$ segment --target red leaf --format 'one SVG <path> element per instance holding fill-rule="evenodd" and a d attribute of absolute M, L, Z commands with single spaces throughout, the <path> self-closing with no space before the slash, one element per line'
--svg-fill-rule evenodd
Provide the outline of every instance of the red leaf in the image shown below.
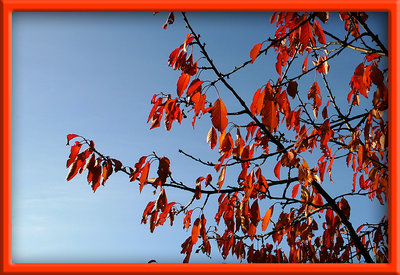
<path fill-rule="evenodd" d="M 366 82 L 367 78 L 368 78 L 366 74 L 365 73 L 364 63 L 360 63 L 356 68 L 353 76 L 352 77 L 350 84 L 351 88 L 351 90 L 349 94 L 348 99 L 349 100 L 352 93 L 355 94 L 357 91 L 365 97 L 369 97 L 367 95 L 370 85 L 370 83 Z"/>
<path fill-rule="evenodd" d="M 318 21 L 316 20 L 314 20 L 313 27 L 313 31 L 314 33 L 317 37 L 318 41 L 322 44 L 326 44 L 326 41 L 324 33 Z"/>
<path fill-rule="evenodd" d="M 185 216 L 183 221 L 184 227 L 182 228 L 187 229 L 190 227 L 191 217 L 193 210 L 191 210 L 187 212 Z"/>
<path fill-rule="evenodd" d="M 258 89 L 254 94 L 252 103 L 250 107 L 250 109 L 253 115 L 258 115 L 261 111 L 263 105 L 265 93 L 265 90 Z"/>
<path fill-rule="evenodd" d="M 183 48 L 183 45 L 180 46 L 182 47 L 177 48 L 173 51 L 171 53 L 169 56 L 168 63 L 168 65 L 174 68 L 175 70 L 176 63 L 177 61 L 182 48 Z"/>
<path fill-rule="evenodd" d="M 297 196 L 299 187 L 299 184 L 297 184 L 293 187 L 292 194 L 292 198 L 295 198 Z"/>
<path fill-rule="evenodd" d="M 364 146 L 362 145 L 360 145 L 358 151 L 358 165 L 361 166 L 362 166 L 364 159 Z"/>
<path fill-rule="evenodd" d="M 287 93 L 293 98 L 295 98 L 296 94 L 297 94 L 298 90 L 297 91 L 298 86 L 297 82 L 292 80 L 292 81 L 289 82 L 287 88 Z"/>
<path fill-rule="evenodd" d="M 272 16 L 270 18 L 270 22 L 271 24 L 275 21 L 277 13 L 275 11 Z"/>
<path fill-rule="evenodd" d="M 200 88 L 201 91 L 201 87 L 200 86 L 205 82 L 200 80 L 200 79 L 197 78 L 193 80 L 189 86 L 189 87 L 186 93 L 189 96 L 191 96 Z"/>
<path fill-rule="evenodd" d="M 140 192 L 142 191 L 143 187 L 146 183 L 148 176 L 150 165 L 149 161 L 148 163 L 147 161 L 143 168 L 141 172 L 141 175 L 139 179 L 140 183 Z"/>
<path fill-rule="evenodd" d="M 198 239 L 198 237 L 200 233 L 201 223 L 199 222 L 201 222 L 200 218 L 197 218 L 194 223 L 192 229 L 191 240 L 192 238 L 192 244 L 196 244 Z"/>
<path fill-rule="evenodd" d="M 173 24 L 174 22 L 174 13 L 172 12 L 170 12 L 168 17 L 166 21 L 163 26 L 163 29 L 166 29 L 168 25 Z"/>
<path fill-rule="evenodd" d="M 213 107 L 211 114 L 213 127 L 214 126 L 219 132 L 223 132 L 227 126 L 228 122 L 227 115 L 227 111 L 225 106 L 223 102 L 219 97 L 214 104 Z"/>
<path fill-rule="evenodd" d="M 300 53 L 304 53 L 302 52 L 309 46 L 310 40 L 314 46 L 315 42 L 311 32 L 311 29 L 309 21 L 306 21 L 300 28 L 299 36 L 299 40 L 301 44 Z"/>
<path fill-rule="evenodd" d="M 72 146 L 71 146 L 69 158 L 66 165 L 67 168 L 75 161 L 79 153 L 80 149 L 82 145 L 78 142 L 76 142 L 76 144 Z"/>
<path fill-rule="evenodd" d="M 376 63 L 373 63 L 371 66 L 371 72 L 370 76 L 372 83 L 373 83 L 378 86 L 383 84 L 384 76 L 382 72 L 378 67 Z"/>
<path fill-rule="evenodd" d="M 211 125 L 211 127 L 208 133 L 207 138 L 207 142 L 210 146 L 212 150 L 216 145 L 217 143 L 217 134 L 215 129 Z"/>
<path fill-rule="evenodd" d="M 159 165 L 157 173 L 162 184 L 163 184 L 166 182 L 166 178 L 171 174 L 171 172 L 169 168 L 170 166 L 170 162 L 168 158 L 164 157 L 162 157 L 159 161 Z"/>
<path fill-rule="evenodd" d="M 149 225 L 150 229 L 150 232 L 153 233 L 156 225 L 156 221 L 158 213 L 157 211 L 154 211 L 151 213 Z"/>
<path fill-rule="evenodd" d="M 252 60 L 251 63 L 253 63 L 257 57 L 262 46 L 262 43 L 257 43 L 259 44 L 255 44 L 252 49 L 250 53 L 250 56 Z"/>
<path fill-rule="evenodd" d="M 147 205 L 144 211 L 142 217 L 142 221 L 140 222 L 145 224 L 147 221 L 147 217 L 150 213 L 152 211 L 153 207 L 155 204 L 155 202 L 154 201 L 150 201 Z"/>
<path fill-rule="evenodd" d="M 229 133 L 227 134 L 226 134 L 222 143 L 221 146 L 220 150 L 225 153 L 230 152 L 232 150 L 233 146 L 233 141 L 230 133 Z"/>
<path fill-rule="evenodd" d="M 329 17 L 329 12 L 317 12 L 316 15 L 323 23 L 326 23 L 328 21 Z"/>
<path fill-rule="evenodd" d="M 206 178 L 205 185 L 206 188 L 211 182 L 212 180 L 212 178 L 211 174 L 208 174 Z"/>
<path fill-rule="evenodd" d="M 100 164 L 101 158 L 99 157 L 96 161 L 96 163 L 100 163 L 94 167 L 91 180 L 92 181 L 92 185 L 91 186 L 94 192 L 96 191 L 96 190 L 100 185 L 101 176 L 102 170 L 102 166 Z"/>
<path fill-rule="evenodd" d="M 350 206 L 345 198 L 341 198 L 341 199 L 337 204 L 340 209 L 343 213 L 348 220 L 350 216 Z"/>
<path fill-rule="evenodd" d="M 278 74 L 281 75 L 282 73 L 282 61 L 280 57 L 279 59 L 279 53 L 278 56 L 276 64 L 275 62 L 275 67 Z"/>
<path fill-rule="evenodd" d="M 177 85 L 177 91 L 178 97 L 182 97 L 180 96 L 182 95 L 184 90 L 186 89 L 189 83 L 191 75 L 190 77 L 190 75 L 183 72 L 182 73 L 178 80 Z"/>
<path fill-rule="evenodd" d="M 250 209 L 250 219 L 252 224 L 256 226 L 257 226 L 258 222 L 261 220 L 260 216 L 260 212 L 258 202 L 258 200 L 255 200 L 252 205 Z"/>
<path fill-rule="evenodd" d="M 308 93 L 308 99 L 313 99 L 313 110 L 315 118 L 317 118 L 318 110 L 322 103 L 322 97 L 321 95 L 319 86 L 317 82 L 315 81 L 312 85 Z"/>
<path fill-rule="evenodd" d="M 175 202 L 171 202 L 166 205 L 163 211 L 159 216 L 158 218 L 157 225 L 163 225 L 165 221 L 168 214 L 170 215 L 170 221 L 172 216 L 172 220 L 173 218 L 173 214 L 171 210 L 172 206 L 176 203 Z"/>
<path fill-rule="evenodd" d="M 276 165 L 274 169 L 274 173 L 276 177 L 280 180 L 280 173 L 281 163 L 281 159 Z"/>
<path fill-rule="evenodd" d="M 302 71 L 303 73 L 307 72 L 307 55 L 304 60 L 304 62 L 302 67 Z"/>
<path fill-rule="evenodd" d="M 204 179 L 204 177 L 200 177 L 196 180 L 196 184 L 195 193 L 194 195 L 196 199 L 200 199 L 201 197 L 201 183 Z"/>
<path fill-rule="evenodd" d="M 375 54 L 370 54 L 366 55 L 366 60 L 369 62 L 375 59 L 379 58 L 379 55 Z"/>
<path fill-rule="evenodd" d="M 314 65 L 317 66 L 317 71 L 321 73 L 328 74 L 330 68 L 327 59 L 326 61 L 326 57 L 319 56 L 318 60 L 317 61 L 313 61 Z"/>
<path fill-rule="evenodd" d="M 184 42 L 183 46 L 183 50 L 186 51 L 187 51 L 187 48 L 186 48 L 189 43 L 190 43 L 194 40 L 194 36 L 191 35 L 191 33 L 188 33 Z M 192 61 L 191 62 L 192 64 Z"/>
<path fill-rule="evenodd" d="M 67 137 L 67 141 L 66 145 L 69 145 L 69 141 L 74 138 L 79 136 L 80 135 L 72 134 L 68 134 Z"/>
<path fill-rule="evenodd" d="M 267 211 L 263 219 L 262 224 L 262 229 L 264 232 L 267 228 L 271 217 L 273 213 L 274 205 L 272 205 Z"/>
<path fill-rule="evenodd" d="M 155 203 L 155 210 L 157 211 L 162 210 L 160 211 L 164 211 L 165 207 L 167 204 L 167 199 L 166 195 L 165 190 L 166 189 L 162 188 L 160 193 Z"/>
<path fill-rule="evenodd" d="M 143 165 L 147 157 L 146 156 L 142 156 L 139 160 L 135 165 L 135 169 L 130 175 L 130 181 L 132 181 L 136 180 L 139 175 Z"/>
<path fill-rule="evenodd" d="M 95 162 L 95 154 L 93 153 L 87 161 L 84 167 L 83 166 L 83 170 L 82 172 L 86 170 L 86 169 L 90 170 L 93 169 Z"/>
<path fill-rule="evenodd" d="M 359 179 L 360 188 L 364 190 L 368 187 L 366 185 L 365 182 L 364 175 L 361 175 Z"/>
<path fill-rule="evenodd" d="M 103 168 L 102 176 L 103 178 L 102 185 L 104 185 L 104 184 L 112 173 L 113 172 L 113 168 L 112 165 L 111 160 L 108 160 L 104 163 Z"/>
<path fill-rule="evenodd" d="M 69 172 L 68 172 L 66 180 L 68 181 L 72 179 L 78 172 L 77 160 L 75 160 L 70 167 Z"/>
<path fill-rule="evenodd" d="M 323 119 L 327 119 L 328 115 L 327 111 L 327 107 L 326 105 L 323 109 L 322 114 Z"/>
<path fill-rule="evenodd" d="M 115 159 L 111 159 L 115 166 L 114 171 L 115 172 L 117 172 L 121 170 L 122 166 L 122 164 L 119 160 Z"/>
<path fill-rule="evenodd" d="M 319 206 L 323 206 L 323 201 L 322 196 L 318 193 L 316 194 L 315 194 L 313 199 L 312 204 Z"/>
<path fill-rule="evenodd" d="M 278 112 L 274 101 L 266 99 L 267 100 L 264 100 L 263 108 L 261 112 L 262 118 L 262 122 L 270 132 L 275 132 L 277 128 L 279 121 L 278 116 Z"/>

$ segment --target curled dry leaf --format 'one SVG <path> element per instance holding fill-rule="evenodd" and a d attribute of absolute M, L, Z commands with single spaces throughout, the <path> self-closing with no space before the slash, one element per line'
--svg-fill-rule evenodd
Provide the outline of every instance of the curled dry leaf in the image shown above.
<path fill-rule="evenodd" d="M 211 126 L 211 127 L 208 133 L 207 138 L 207 142 L 211 148 L 211 150 L 212 148 L 213 150 L 217 143 L 217 134 L 215 128 Z"/>

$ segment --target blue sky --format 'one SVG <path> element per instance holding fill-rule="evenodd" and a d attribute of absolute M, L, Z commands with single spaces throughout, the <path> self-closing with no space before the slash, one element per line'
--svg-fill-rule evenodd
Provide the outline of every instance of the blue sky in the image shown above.
<path fill-rule="evenodd" d="M 151 235 L 147 225 L 140 224 L 141 216 L 148 201 L 156 199 L 150 188 L 145 188 L 140 196 L 137 184 L 130 183 L 125 175 L 114 174 L 94 195 L 84 176 L 78 176 L 68 183 L 65 179 L 67 172 L 65 165 L 69 152 L 65 144 L 67 134 L 74 133 L 93 139 L 98 150 L 131 166 L 141 157 L 154 151 L 171 159 L 171 168 L 173 175 L 183 181 L 195 183 L 196 178 L 211 171 L 178 154 L 178 148 L 211 161 L 217 159 L 216 150 L 210 151 L 205 141 L 211 123 L 206 119 L 196 120 L 196 131 L 191 127 L 191 116 L 180 125 L 174 124 L 170 133 L 162 127 L 150 131 L 146 120 L 151 107 L 150 100 L 154 93 L 165 92 L 175 95 L 178 73 L 167 66 L 169 53 L 182 43 L 187 32 L 180 17 L 166 31 L 161 28 L 168 14 L 136 13 L 13 13 L 12 75 L 13 171 L 12 254 L 13 262 L 146 262 L 153 259 L 159 262 L 181 262 L 185 256 L 180 253 L 180 245 L 191 233 L 182 230 L 182 221 L 179 217 L 172 228 L 168 224 L 158 228 Z M 197 13 L 188 15 L 196 31 L 200 33 L 214 61 L 222 71 L 228 71 L 247 60 L 252 46 L 273 35 L 268 14 L 255 13 L 205 14 Z M 251 98 L 256 89 L 277 76 L 274 68 L 275 56 L 272 52 L 262 57 L 238 75 L 231 78 L 230 83 L 247 99 Z M 359 54 L 355 59 L 345 53 L 332 63 L 328 78 L 344 80 L 333 84 L 336 90 L 348 91 L 351 76 L 342 68 L 354 68 L 363 60 Z M 365 211 L 365 205 L 358 202 L 352 205 L 354 222 L 379 217 L 384 209 L 368 202 L 369 211 Z M 335 175 L 335 185 L 328 183 L 327 189 L 333 191 L 345 188 L 351 189 L 350 174 L 340 172 Z M 387 42 L 387 18 L 382 15 L 370 18 L 371 26 L 379 32 L 382 40 Z M 179 201 L 184 204 L 191 199 L 180 192 L 167 190 L 168 201 Z M 333 32 L 344 27 L 334 14 L 330 20 Z M 227 92 L 220 88 L 221 98 L 233 107 L 227 111 L 235 111 L 235 103 L 229 101 Z M 192 254 L 191 262 L 209 262 L 208 258 L 200 254 Z M 211 261 L 223 261 L 214 243 Z M 344 105 L 347 92 L 338 95 L 338 100 Z M 313 80 L 306 80 L 303 89 L 308 89 Z"/>

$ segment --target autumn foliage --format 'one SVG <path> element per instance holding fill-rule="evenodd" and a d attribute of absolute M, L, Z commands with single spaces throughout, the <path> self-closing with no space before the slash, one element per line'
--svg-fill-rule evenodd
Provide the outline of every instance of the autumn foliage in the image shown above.
<path fill-rule="evenodd" d="M 74 134 L 66 136 L 71 149 L 67 164 L 68 172 L 67 181 L 84 172 L 93 191 L 105 184 L 113 173 L 126 173 L 130 182 L 137 182 L 141 193 L 144 188 L 153 188 L 157 194 L 155 200 L 149 202 L 143 212 L 141 223 L 148 224 L 151 232 L 168 220 L 171 226 L 178 215 L 189 235 L 181 245 L 184 262 L 188 262 L 194 250 L 209 255 L 213 246 L 226 259 L 229 255 L 250 263 L 319 262 L 388 262 L 388 219 L 384 217 L 377 223 L 352 224 L 349 198 L 357 196 L 375 203 L 385 204 L 389 194 L 388 165 L 388 88 L 387 49 L 368 25 L 368 14 L 361 12 L 342 12 L 338 13 L 318 12 L 275 12 L 270 18 L 270 23 L 277 28 L 270 38 L 249 46 L 249 59 L 229 72 L 222 73 L 208 53 L 205 45 L 190 23 L 186 13 L 180 14 L 189 31 L 167 58 L 169 67 L 177 72 L 176 90 L 168 94 L 161 93 L 153 95 L 148 120 L 151 129 L 164 125 L 167 131 L 171 130 L 174 122 L 180 124 L 187 117 L 196 128 L 196 119 L 204 116 L 210 120 L 208 133 L 203 139 L 218 156 L 215 162 L 207 162 L 180 150 L 185 157 L 210 168 L 210 173 L 193 178 L 193 182 L 183 183 L 172 177 L 169 158 L 159 156 L 155 153 L 139 158 L 132 168 L 115 159 L 107 157 L 97 150 L 93 141 Z M 273 54 L 276 74 L 251 94 L 253 99 L 246 103 L 244 98 L 229 82 L 229 76 L 264 60 L 267 52 Z M 342 68 L 348 71 L 348 79 L 328 79 L 331 60 L 347 50 L 359 58 L 359 65 L 353 68 Z M 351 169 L 353 176 L 342 186 L 347 186 L 333 195 L 327 192 L 326 185 L 334 185 L 334 164 L 340 161 L 343 165 L 336 169 Z M 345 35 L 332 34 L 324 29 L 332 16 L 339 16 Z M 175 189 L 181 189 L 188 193 L 188 203 L 169 202 L 166 195 Z M 210 200 L 216 200 L 218 207 L 210 210 L 216 215 L 208 216 L 205 210 Z M 332 81 L 344 81 L 348 89 L 344 91 L 334 89 Z M 176 14 L 170 12 L 163 29 L 174 23 Z M 235 100 L 243 109 L 234 112 L 227 103 Z M 215 79 L 202 79 L 202 70 L 212 72 Z M 347 103 L 342 107 L 337 100 L 337 96 L 344 93 Z M 228 174 L 237 179 L 226 184 Z M 213 90 L 217 82 L 225 89 Z M 313 80 L 301 82 L 308 76 L 313 76 Z"/>

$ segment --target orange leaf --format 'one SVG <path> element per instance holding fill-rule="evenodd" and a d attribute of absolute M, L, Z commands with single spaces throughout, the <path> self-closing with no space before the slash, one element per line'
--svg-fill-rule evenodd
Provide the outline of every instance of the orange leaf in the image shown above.
<path fill-rule="evenodd" d="M 264 102 L 263 108 L 261 112 L 262 118 L 262 122 L 270 132 L 275 132 L 277 128 L 279 122 L 278 119 L 278 114 L 276 106 L 274 101 L 266 99 Z"/>
<path fill-rule="evenodd" d="M 225 179 L 226 165 L 226 163 L 221 171 L 220 175 L 218 179 L 217 186 L 218 184 L 218 190 L 219 192 Z"/>
<path fill-rule="evenodd" d="M 208 133 L 207 138 L 207 142 L 210 146 L 212 150 L 216 145 L 217 143 L 217 134 L 215 129 L 211 125 L 211 127 Z"/>
<path fill-rule="evenodd" d="M 177 85 L 177 91 L 178 97 L 182 97 L 180 96 L 182 95 L 184 90 L 186 89 L 189 83 L 191 75 L 190 77 L 190 75 L 183 72 L 182 73 L 178 80 Z"/>
<path fill-rule="evenodd" d="M 220 132 L 224 131 L 227 126 L 228 122 L 228 120 L 226 116 L 227 115 L 227 111 L 225 106 L 223 102 L 219 97 L 214 104 L 211 112 L 212 122 L 213 126 Z"/>
<path fill-rule="evenodd" d="M 278 161 L 278 162 L 274 169 L 274 173 L 276 177 L 280 180 L 280 175 L 281 161 Z"/>
<path fill-rule="evenodd" d="M 262 46 L 262 43 L 257 43 L 259 44 L 255 44 L 252 49 L 250 53 L 250 56 L 252 60 L 251 63 L 253 63 L 257 57 Z"/>
<path fill-rule="evenodd" d="M 364 146 L 362 145 L 359 146 L 358 155 L 358 162 L 359 166 L 362 166 L 364 158 Z"/>
<path fill-rule="evenodd" d="M 274 205 L 272 205 L 267 211 L 263 219 L 262 224 L 262 229 L 264 232 L 267 228 L 271 217 L 273 213 Z"/>
<path fill-rule="evenodd" d="M 192 240 L 192 244 L 193 244 L 197 243 L 198 237 L 200 233 L 201 223 L 199 222 L 201 222 L 200 218 L 197 218 L 194 223 L 192 229 L 192 234 L 191 236 Z"/>

